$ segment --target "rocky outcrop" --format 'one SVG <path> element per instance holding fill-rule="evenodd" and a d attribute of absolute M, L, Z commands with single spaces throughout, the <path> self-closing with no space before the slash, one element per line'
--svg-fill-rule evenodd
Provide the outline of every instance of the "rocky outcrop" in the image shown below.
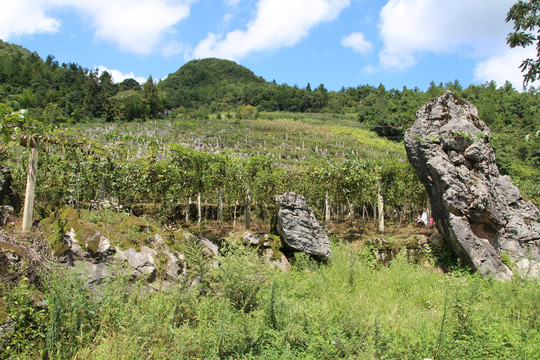
<path fill-rule="evenodd" d="M 316 217 L 312 209 L 306 205 L 304 197 L 293 192 L 288 192 L 280 196 L 276 196 L 276 200 L 279 204 L 279 208 L 277 216 L 277 230 L 281 238 L 284 247 L 291 250 L 305 253 L 311 255 L 321 257 L 331 257 L 329 238 L 322 225 Z"/>
<path fill-rule="evenodd" d="M 399 254 L 403 252 L 409 263 L 421 264 L 427 261 L 427 256 L 431 250 L 427 238 L 423 235 L 415 235 L 406 239 L 394 239 L 390 240 L 383 237 L 370 238 L 365 244 L 366 248 L 370 250 L 374 256 L 377 263 L 383 264 L 387 264 L 395 258 Z"/>
<path fill-rule="evenodd" d="M 12 187 L 12 176 L 10 170 L 6 167 L 0 164 L 0 206 L 4 205 L 8 205 L 12 207 L 15 212 L 20 211 L 21 205 L 20 200 L 17 194 Z"/>
<path fill-rule="evenodd" d="M 290 272 L 291 266 L 286 256 L 280 251 L 281 247 L 281 241 L 279 237 L 275 235 L 266 234 L 260 235 L 254 234 L 250 232 L 246 232 L 242 234 L 243 245 L 249 246 L 257 248 L 261 257 L 274 267 L 284 272 Z"/>
<path fill-rule="evenodd" d="M 101 223 L 93 223 L 81 217 L 75 209 L 66 208 L 60 210 L 50 218 L 45 219 L 41 222 L 41 226 L 51 245 L 58 260 L 62 263 L 76 267 L 89 283 L 97 283 L 115 274 L 115 261 L 119 261 L 126 266 L 128 275 L 136 278 L 143 277 L 151 282 L 157 279 L 174 282 L 179 281 L 179 276 L 185 275 L 186 269 L 183 254 L 170 248 L 160 234 L 156 233 L 153 227 L 145 221 L 134 216 L 118 215 L 119 220 L 116 226 L 109 228 L 110 239 L 103 232 L 103 227 Z M 91 213 L 85 213 L 85 217 L 91 217 Z"/>
<path fill-rule="evenodd" d="M 495 153 L 489 142 L 490 130 L 478 117 L 478 112 L 475 106 L 447 91 L 440 97 L 427 103 L 417 113 L 417 122 L 405 133 L 405 145 L 408 157 L 429 195 L 436 227 L 457 255 L 466 263 L 484 275 L 492 274 L 500 280 L 510 279 L 513 275 L 508 265 L 516 264 L 515 269 L 524 276 L 538 274 L 540 259 L 540 211 L 530 202 L 524 201 L 519 191 L 512 183 L 509 177 L 501 175 L 495 163 Z"/>

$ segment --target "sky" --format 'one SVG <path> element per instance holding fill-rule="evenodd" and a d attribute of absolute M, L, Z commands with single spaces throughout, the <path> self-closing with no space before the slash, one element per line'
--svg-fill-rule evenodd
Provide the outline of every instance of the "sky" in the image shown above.
<path fill-rule="evenodd" d="M 323 83 L 327 89 L 338 91 L 342 88 L 383 84 L 387 89 L 418 88 L 425 91 L 433 80 L 436 84 L 457 81 L 464 87 L 494 80 L 501 87 L 508 80 L 521 92 L 523 79 L 519 67 L 523 59 L 536 56 L 534 47 L 510 49 L 505 40 L 513 25 L 505 22 L 506 15 L 514 0 L 209 0 L 0 0 L 0 39 L 19 45 L 36 52 L 44 59 L 50 54 L 60 63 L 76 63 L 90 70 L 109 71 L 117 83 L 131 77 L 143 83 L 150 75 L 158 82 L 190 60 L 211 57 L 233 60 L 267 80 L 303 88 L 309 83 L 313 89 Z"/>

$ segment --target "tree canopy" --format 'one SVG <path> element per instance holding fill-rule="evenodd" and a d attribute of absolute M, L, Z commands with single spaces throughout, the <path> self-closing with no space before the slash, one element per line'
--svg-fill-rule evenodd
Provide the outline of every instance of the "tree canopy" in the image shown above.
<path fill-rule="evenodd" d="M 537 52 L 536 59 L 530 58 L 524 59 L 520 67 L 524 75 L 524 86 L 540 78 L 540 36 L 539 32 L 540 20 L 540 0 L 520 0 L 512 6 L 507 15 L 506 22 L 514 21 L 514 32 L 509 33 L 507 37 L 507 43 L 511 48 L 520 47 L 527 47 L 535 44 Z"/>

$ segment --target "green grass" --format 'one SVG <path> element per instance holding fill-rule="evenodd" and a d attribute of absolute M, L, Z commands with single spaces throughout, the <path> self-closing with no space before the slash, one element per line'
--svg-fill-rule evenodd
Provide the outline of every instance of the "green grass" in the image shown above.
<path fill-rule="evenodd" d="M 333 245 L 333 258 L 325 265 L 301 256 L 290 273 L 281 273 L 258 260 L 252 252 L 240 246 L 230 248 L 226 257 L 220 258 L 221 268 L 208 271 L 204 288 L 179 285 L 166 293 L 149 292 L 142 283 L 129 284 L 122 277 L 91 291 L 80 286 L 74 278 L 65 276 L 63 282 L 53 283 L 48 296 L 55 293 L 61 303 L 72 304 L 63 308 L 63 323 L 53 323 L 60 332 L 56 335 L 57 342 L 47 346 L 58 350 L 52 358 L 123 359 L 145 358 L 150 359 L 337 359 L 531 359 L 540 357 L 540 289 L 538 281 L 524 282 L 517 280 L 505 283 L 468 275 L 443 275 L 430 272 L 420 266 L 408 264 L 404 256 L 399 256 L 390 266 L 373 268 L 360 257 L 358 252 L 349 244 L 339 243 Z M 33 358 L 36 347 L 43 348 L 46 342 L 35 341 L 11 354 L 15 358 Z M 77 294 L 68 289 L 78 288 Z"/>

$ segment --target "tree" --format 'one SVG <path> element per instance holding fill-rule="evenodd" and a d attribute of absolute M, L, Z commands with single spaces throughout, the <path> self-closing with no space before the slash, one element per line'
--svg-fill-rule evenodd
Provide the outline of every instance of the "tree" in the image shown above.
<path fill-rule="evenodd" d="M 524 60 L 520 66 L 521 70 L 524 74 L 524 86 L 540 78 L 540 36 L 539 32 L 540 20 L 540 0 L 520 0 L 512 6 L 507 15 L 506 22 L 514 21 L 514 32 L 509 33 L 506 40 L 508 45 L 512 48 L 519 47 L 527 47 L 536 43 L 537 54 L 536 59 L 528 58 Z"/>
<path fill-rule="evenodd" d="M 145 105 L 149 116 L 155 119 L 162 110 L 162 102 L 160 97 L 159 92 L 153 79 L 152 76 L 149 76 L 148 80 L 143 86 L 143 102 Z"/>

